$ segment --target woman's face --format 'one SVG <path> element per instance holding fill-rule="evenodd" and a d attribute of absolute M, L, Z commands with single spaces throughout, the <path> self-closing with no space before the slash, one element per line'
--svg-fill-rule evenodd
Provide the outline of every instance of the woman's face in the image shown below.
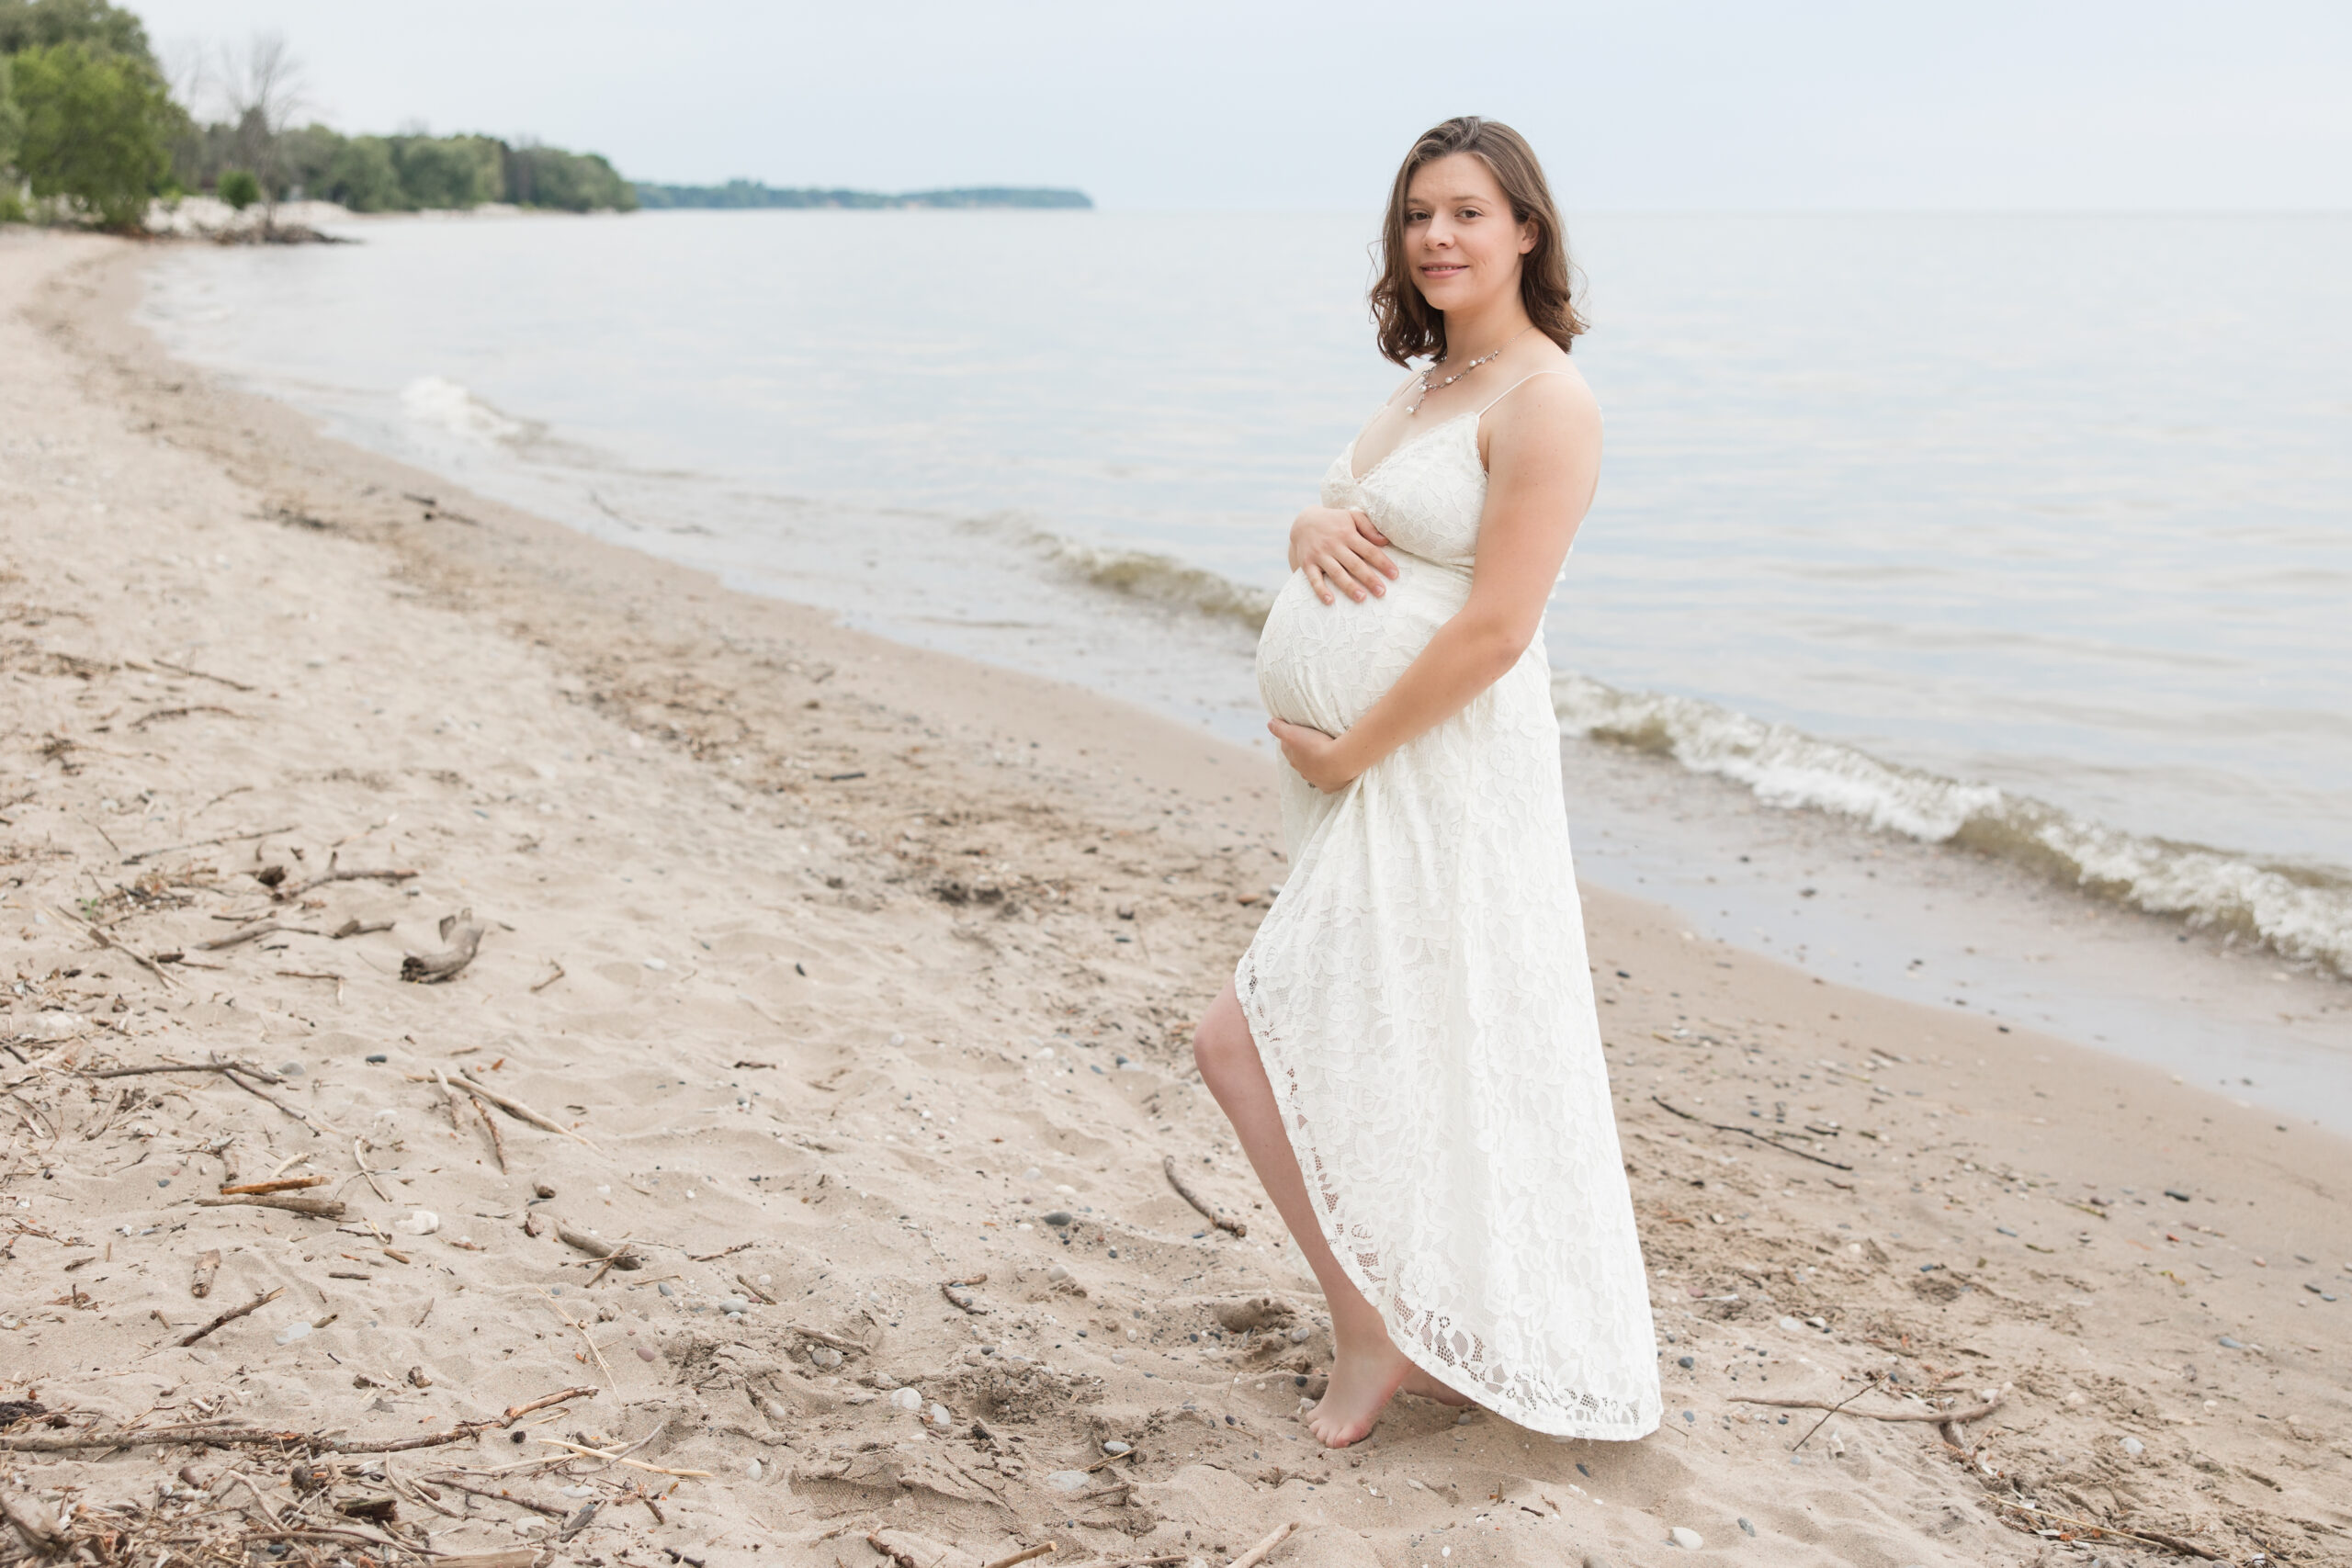
<path fill-rule="evenodd" d="M 1487 164 L 1473 153 L 1450 154 L 1422 166 L 1408 182 L 1404 218 L 1404 249 L 1416 283 L 1432 309 L 1451 314 L 1482 306 L 1518 288 L 1519 259 L 1537 243 L 1534 225 L 1516 223 L 1509 202 Z"/>

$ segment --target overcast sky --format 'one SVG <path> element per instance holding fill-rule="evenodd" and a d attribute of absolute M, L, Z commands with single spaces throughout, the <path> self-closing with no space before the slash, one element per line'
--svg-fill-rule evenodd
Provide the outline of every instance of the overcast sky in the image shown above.
<path fill-rule="evenodd" d="M 1577 210 L 2352 209 L 2352 5 L 2343 0 L 1875 0 L 1869 4 L 1489 1 L 1469 6 L 1230 0 L 1160 5 L 1021 0 L 811 5 L 746 0 L 133 0 L 163 49 L 242 41 L 260 28 L 282 31 L 302 61 L 314 115 L 346 131 L 480 130 L 605 152 L 631 178 L 705 184 L 728 178 L 893 190 L 969 184 L 1069 185 L 1114 208 L 1360 209 L 1375 205 L 1412 134 L 1447 114 L 1479 112 L 1517 124 L 1543 153 L 1565 205 Z"/>

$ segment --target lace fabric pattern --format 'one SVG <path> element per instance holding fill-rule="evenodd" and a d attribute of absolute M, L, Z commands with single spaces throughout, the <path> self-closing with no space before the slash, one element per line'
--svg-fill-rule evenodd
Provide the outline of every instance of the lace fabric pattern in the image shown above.
<path fill-rule="evenodd" d="M 1626 1439 L 1655 1430 L 1661 1405 L 1650 1303 L 1602 1055 L 1569 842 L 1547 663 L 1539 643 L 1464 709 L 1329 796 L 1283 767 L 1281 798 L 1293 872 L 1235 972 L 1238 996 L 1330 1247 L 1409 1358 L 1442 1382 L 1528 1428 L 1555 1436 Z M 1257 657 L 1260 687 L 1270 713 L 1337 734 L 1377 700 L 1466 598 L 1487 484 L 1472 414 L 1420 432 L 1358 479 L 1345 452 L 1324 479 L 1325 504 L 1364 509 L 1391 541 L 1401 574 L 1385 597 L 1325 605 L 1295 572 L 1268 617 Z"/>

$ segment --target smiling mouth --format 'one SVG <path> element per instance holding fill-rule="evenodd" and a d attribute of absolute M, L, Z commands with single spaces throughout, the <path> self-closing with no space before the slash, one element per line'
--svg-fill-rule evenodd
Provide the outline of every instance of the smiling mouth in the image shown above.
<path fill-rule="evenodd" d="M 1425 264 L 1421 269 L 1426 276 L 1450 276 L 1468 271 L 1465 264 Z"/>

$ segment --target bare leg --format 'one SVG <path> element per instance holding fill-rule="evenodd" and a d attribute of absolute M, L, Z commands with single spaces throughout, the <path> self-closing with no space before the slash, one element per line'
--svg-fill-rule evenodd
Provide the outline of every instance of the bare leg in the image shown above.
<path fill-rule="evenodd" d="M 1469 1402 L 1415 1367 L 1393 1343 L 1378 1313 L 1344 1273 L 1326 1243 L 1262 1064 L 1229 981 L 1195 1032 L 1194 1055 L 1203 1077 L 1231 1123 L 1266 1192 L 1303 1252 L 1327 1300 L 1332 1319 L 1336 1354 L 1329 1388 L 1306 1422 L 1320 1442 L 1337 1449 L 1359 1440 L 1370 1432 L 1381 1411 L 1400 1388 L 1457 1404 Z"/>

